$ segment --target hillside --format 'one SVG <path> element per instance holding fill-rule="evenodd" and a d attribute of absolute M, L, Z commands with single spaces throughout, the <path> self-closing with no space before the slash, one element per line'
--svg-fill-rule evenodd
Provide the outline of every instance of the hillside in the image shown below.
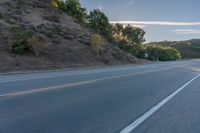
<path fill-rule="evenodd" d="M 51 69 L 58 68 L 77 67 L 94 66 L 111 65 L 122 64 L 135 63 L 139 63 L 144 62 L 132 56 L 127 54 L 111 44 L 106 41 L 106 45 L 105 49 L 101 53 L 97 55 L 90 45 L 90 37 L 95 33 L 90 30 L 86 28 L 78 23 L 71 17 L 64 12 L 58 9 L 56 9 L 49 4 L 49 0 L 29 0 L 22 6 L 17 3 L 17 0 L 0 0 L 0 60 L 0 71 L 9 71 L 37 69 Z M 20 55 L 13 52 L 13 44 L 16 40 L 16 36 L 22 36 L 21 33 L 27 33 L 31 30 L 32 36 L 31 41 L 34 46 L 32 52 L 28 52 L 24 54 Z M 39 43 L 36 45 L 34 44 Z"/>
<path fill-rule="evenodd" d="M 182 58 L 200 58 L 200 39 L 191 39 L 193 40 L 181 41 L 171 41 L 157 42 L 153 42 L 148 44 L 153 44 L 163 46 L 169 46 L 174 48 L 178 50 L 181 54 Z"/>

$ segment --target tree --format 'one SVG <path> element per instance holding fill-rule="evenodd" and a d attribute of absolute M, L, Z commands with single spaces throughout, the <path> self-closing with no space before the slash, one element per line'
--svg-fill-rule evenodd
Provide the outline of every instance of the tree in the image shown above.
<path fill-rule="evenodd" d="M 115 41 L 115 43 L 117 43 L 123 40 L 124 41 L 126 41 L 126 36 L 123 35 L 124 26 L 121 24 L 117 24 L 119 23 L 115 24 L 116 25 L 112 26 L 113 37 Z"/>
<path fill-rule="evenodd" d="M 141 44 L 145 41 L 144 37 L 145 33 L 145 31 L 137 27 L 134 27 L 130 25 L 129 25 L 125 27 L 123 31 L 122 31 L 124 36 L 126 36 L 129 44 L 132 45 L 136 45 Z"/>
<path fill-rule="evenodd" d="M 126 52 L 131 53 L 134 55 L 140 55 L 138 54 L 144 52 L 143 48 L 139 45 L 141 44 L 145 41 L 144 37 L 145 33 L 144 30 L 140 29 L 141 28 L 134 27 L 130 25 L 126 26 L 124 26 L 121 24 L 115 24 L 112 29 L 113 29 L 113 35 L 114 41 L 120 49 L 121 49 Z M 142 54 L 141 56 L 143 56 Z"/>
<path fill-rule="evenodd" d="M 80 3 L 79 0 L 71 0 L 63 1 L 57 0 L 53 0 L 55 4 L 56 3 L 58 3 L 53 5 L 55 5 L 59 8 L 63 10 L 73 17 L 77 19 L 80 23 L 86 23 L 87 13 L 87 12 L 86 8 L 82 8 Z"/>
<path fill-rule="evenodd" d="M 108 38 L 106 39 L 110 39 L 112 35 L 111 26 L 109 23 L 109 21 L 107 17 L 103 12 L 98 9 L 94 9 L 96 10 L 91 11 L 88 17 L 89 27 L 91 28 L 99 34 L 104 36 Z"/>
<path fill-rule="evenodd" d="M 147 47 L 147 51 L 149 56 L 148 59 L 154 61 L 158 60 L 161 61 L 173 61 L 181 58 L 180 52 L 177 50 L 173 48 L 169 47 L 165 47 L 153 45 L 149 45 L 151 46 L 145 46 Z"/>

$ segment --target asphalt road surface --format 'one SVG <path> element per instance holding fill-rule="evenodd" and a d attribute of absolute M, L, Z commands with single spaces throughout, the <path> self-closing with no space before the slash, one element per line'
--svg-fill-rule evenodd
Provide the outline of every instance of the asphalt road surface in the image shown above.
<path fill-rule="evenodd" d="M 144 65 L 131 65 L 91 69 L 87 69 L 68 71 L 63 70 L 61 71 L 10 75 L 0 76 L 0 133 L 200 133 L 200 60 L 190 60 L 188 61 L 183 61 L 159 63 Z"/>

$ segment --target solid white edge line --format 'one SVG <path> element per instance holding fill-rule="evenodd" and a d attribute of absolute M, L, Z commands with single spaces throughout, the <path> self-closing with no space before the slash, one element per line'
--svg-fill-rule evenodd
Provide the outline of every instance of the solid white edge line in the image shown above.
<path fill-rule="evenodd" d="M 156 105 L 154 106 L 148 111 L 140 117 L 135 121 L 128 126 L 119 133 L 128 133 L 133 132 L 133 130 L 141 124 L 148 118 L 163 106 L 170 100 L 174 97 L 181 91 L 190 84 L 196 79 L 199 77 L 200 77 L 200 74 L 198 75 L 186 83 L 181 87 L 167 97 Z"/>

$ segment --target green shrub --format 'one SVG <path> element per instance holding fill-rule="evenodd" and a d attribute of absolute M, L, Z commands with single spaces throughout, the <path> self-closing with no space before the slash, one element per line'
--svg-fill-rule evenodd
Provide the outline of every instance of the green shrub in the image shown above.
<path fill-rule="evenodd" d="M 32 36 L 33 32 L 30 30 L 25 30 L 20 27 L 14 27 L 11 29 L 14 34 L 14 41 L 12 45 L 12 51 L 15 53 L 19 54 L 23 54 L 29 51 L 30 51 L 30 46 L 28 44 L 28 39 Z"/>
<path fill-rule="evenodd" d="M 149 56 L 148 57 L 149 60 L 156 61 L 156 60 L 163 61 L 172 61 L 177 60 L 181 58 L 180 52 L 177 50 L 173 48 L 169 47 L 164 47 L 152 45 L 151 46 L 147 46 L 147 52 Z"/>
<path fill-rule="evenodd" d="M 27 43 L 26 39 L 22 38 L 23 39 L 18 40 L 13 44 L 12 48 L 15 53 L 19 54 L 23 54 L 30 49 L 29 48 L 29 47 Z"/>
<path fill-rule="evenodd" d="M 160 61 L 173 61 L 181 58 L 181 56 L 179 52 L 175 49 L 173 48 L 167 47 L 162 49 L 162 53 L 160 53 L 159 58 Z"/>
<path fill-rule="evenodd" d="M 64 1 L 54 0 L 53 5 L 54 5 L 62 10 L 63 10 L 73 17 L 77 19 L 79 22 L 84 23 L 86 22 L 87 14 L 87 12 L 85 8 L 82 8 L 80 3 L 79 0 L 70 0 Z"/>
<path fill-rule="evenodd" d="M 148 57 L 145 56 L 147 52 L 147 50 L 145 46 L 143 45 L 134 45 L 136 46 L 132 46 L 131 53 L 133 55 L 139 58 L 145 59 Z"/>

